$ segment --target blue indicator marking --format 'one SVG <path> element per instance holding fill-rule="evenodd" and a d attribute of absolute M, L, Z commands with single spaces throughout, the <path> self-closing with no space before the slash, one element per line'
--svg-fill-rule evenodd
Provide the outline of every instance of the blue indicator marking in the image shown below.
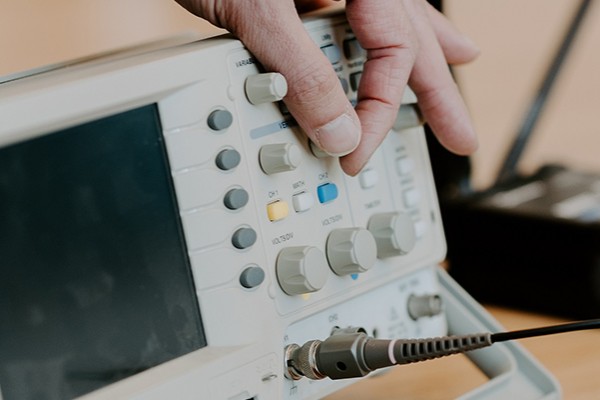
<path fill-rule="evenodd" d="M 334 200 L 338 197 L 338 190 L 337 186 L 333 183 L 327 183 L 317 187 L 317 192 L 318 198 L 320 203 L 325 203 Z"/>
<path fill-rule="evenodd" d="M 357 280 L 359 276 L 357 273 L 353 273 L 355 274 L 351 274 L 351 278 L 354 280 Z"/>

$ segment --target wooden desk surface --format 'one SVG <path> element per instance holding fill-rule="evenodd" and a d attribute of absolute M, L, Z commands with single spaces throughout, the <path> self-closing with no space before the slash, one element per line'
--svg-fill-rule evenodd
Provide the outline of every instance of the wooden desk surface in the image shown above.
<path fill-rule="evenodd" d="M 363 381 L 333 395 L 326 400 L 382 400 L 403 399 L 420 400 L 453 399 L 485 382 L 487 378 L 465 357 L 459 355 L 417 364 L 396 367 L 389 373 Z M 521 344 L 528 350 L 557 378 L 562 387 L 564 400 L 600 399 L 600 331 L 585 331 L 521 340 Z M 488 307 L 490 311 L 508 331 L 566 322 L 560 319 L 496 307 Z"/>

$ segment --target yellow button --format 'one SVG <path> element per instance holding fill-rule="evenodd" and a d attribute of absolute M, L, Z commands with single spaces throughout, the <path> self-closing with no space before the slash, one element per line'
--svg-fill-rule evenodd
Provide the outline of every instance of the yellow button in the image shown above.
<path fill-rule="evenodd" d="M 267 214 L 270 221 L 275 221 L 280 220 L 288 216 L 289 211 L 289 207 L 287 202 L 280 200 L 267 205 Z"/>

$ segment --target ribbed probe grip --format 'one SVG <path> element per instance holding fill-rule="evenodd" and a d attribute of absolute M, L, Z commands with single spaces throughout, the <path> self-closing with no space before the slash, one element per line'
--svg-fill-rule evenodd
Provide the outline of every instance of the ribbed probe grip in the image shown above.
<path fill-rule="evenodd" d="M 405 364 L 428 360 L 465 352 L 490 346 L 492 342 L 490 333 L 433 338 L 405 340 L 399 340 L 394 343 L 393 348 L 393 355 L 395 359 L 395 364 Z"/>

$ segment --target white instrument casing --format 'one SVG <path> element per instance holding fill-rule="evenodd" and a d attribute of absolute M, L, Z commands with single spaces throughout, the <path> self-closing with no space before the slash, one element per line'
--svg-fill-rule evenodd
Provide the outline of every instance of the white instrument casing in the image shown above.
<path fill-rule="evenodd" d="M 235 400 L 318 399 L 353 382 L 301 379 L 295 382 L 284 377 L 284 347 L 289 344 L 327 338 L 333 327 L 359 326 L 380 338 L 426 337 L 496 328 L 496 324 L 436 265 L 445 258 L 445 239 L 423 129 L 418 123 L 399 130 L 392 130 L 361 173 L 354 178 L 343 174 L 336 157 L 315 156 L 304 133 L 276 99 L 285 91 L 278 76 L 257 93 L 247 94 L 246 81 L 265 72 L 239 41 L 225 36 L 134 55 L 111 57 L 3 84 L 0 95 L 0 147 L 137 107 L 157 103 L 208 346 L 86 395 L 85 399 L 220 399 Z M 316 248 L 327 257 L 327 240 L 332 231 L 348 228 L 368 229 L 371 218 L 391 213 L 399 214 L 404 222 L 376 241 L 386 251 L 362 272 L 340 274 L 320 266 L 295 264 L 299 272 L 290 279 L 308 279 L 299 283 L 301 294 L 288 294 L 277 273 L 278 257 L 284 248 Z M 521 399 L 559 398 L 560 392 L 555 381 L 516 344 L 473 353 L 491 379 L 489 384 L 464 398 L 499 398 L 516 389 Z M 306 29 L 330 60 L 352 102 L 366 56 L 357 50 L 354 35 L 342 15 L 314 17 L 305 21 Z M 406 305 L 410 296 L 440 295 L 445 303 L 444 311 L 436 316 L 412 319 Z M 242 189 L 248 196 L 247 201 L 227 208 L 223 200 L 232 189 Z M 282 154 L 272 154 L 267 173 L 261 168 L 260 151 L 279 144 Z M 390 254 L 392 243 L 400 239 L 412 245 L 400 255 Z M 354 257 L 359 260 L 370 245 L 360 239 Z M 408 89 L 403 98 L 404 107 L 416 104 L 416 98 Z M 311 267 L 316 270 L 318 287 L 313 286 Z M 264 275 L 245 275 L 249 268 Z M 214 160 L 224 155 L 221 166 Z"/>

